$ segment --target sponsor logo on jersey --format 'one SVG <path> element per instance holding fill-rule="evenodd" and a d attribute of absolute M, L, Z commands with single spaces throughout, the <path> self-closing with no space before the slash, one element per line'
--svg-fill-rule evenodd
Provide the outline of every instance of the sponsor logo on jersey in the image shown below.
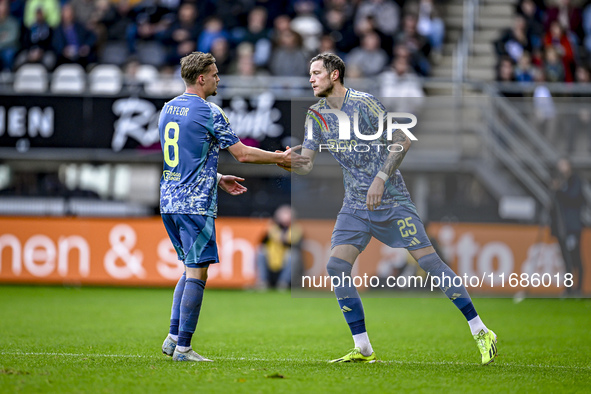
<path fill-rule="evenodd" d="M 166 171 L 163 171 L 163 177 L 165 181 L 180 181 L 181 175 L 180 173 L 174 172 L 168 170 L 164 170 Z"/>

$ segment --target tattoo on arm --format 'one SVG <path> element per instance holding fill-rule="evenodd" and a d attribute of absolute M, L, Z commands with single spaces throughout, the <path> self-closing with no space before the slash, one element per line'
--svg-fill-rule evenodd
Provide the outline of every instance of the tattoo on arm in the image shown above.
<path fill-rule="evenodd" d="M 395 150 L 397 151 L 390 152 L 385 162 L 380 171 L 381 171 L 388 175 L 389 177 L 393 175 L 398 168 L 402 162 L 405 156 L 410 145 L 410 141 L 404 132 L 400 130 L 396 130 L 392 136 L 392 144 L 397 144 L 403 147 L 402 151 Z"/>

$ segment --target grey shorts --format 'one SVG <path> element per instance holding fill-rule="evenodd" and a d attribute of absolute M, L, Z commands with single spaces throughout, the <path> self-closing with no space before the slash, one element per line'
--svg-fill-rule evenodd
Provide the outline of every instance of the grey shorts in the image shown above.
<path fill-rule="evenodd" d="M 420 249 L 431 245 L 423 224 L 417 213 L 413 203 L 406 203 L 396 207 L 373 211 L 343 207 L 337 217 L 331 240 L 331 247 L 348 244 L 356 247 L 359 251 L 363 251 L 373 237 L 392 248 L 405 248 L 411 250 Z"/>

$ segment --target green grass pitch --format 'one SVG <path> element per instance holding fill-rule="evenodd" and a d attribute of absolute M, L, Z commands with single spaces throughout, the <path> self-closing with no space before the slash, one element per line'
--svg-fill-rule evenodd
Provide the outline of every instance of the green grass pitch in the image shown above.
<path fill-rule="evenodd" d="M 384 392 L 403 391 L 446 392 L 588 392 L 591 384 L 591 300 L 528 299 L 516 304 L 510 299 L 475 299 L 475 305 L 483 319 L 499 336 L 499 355 L 495 363 L 484 367 L 479 365 L 479 353 L 462 316 L 448 300 L 441 298 L 364 298 L 368 332 L 381 363 L 331 365 L 326 361 L 344 354 L 353 346 L 350 334 L 335 299 L 294 299 L 288 294 L 207 290 L 193 345 L 199 353 L 216 361 L 212 363 L 175 363 L 160 353 L 160 346 L 167 332 L 172 289 L 67 288 L 2 286 L 0 290 L 0 392 L 143 392 L 263 392 Z"/>

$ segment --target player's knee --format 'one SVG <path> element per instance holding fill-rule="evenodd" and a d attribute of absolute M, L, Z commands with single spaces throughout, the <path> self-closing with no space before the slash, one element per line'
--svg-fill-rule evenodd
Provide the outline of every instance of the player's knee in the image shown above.
<path fill-rule="evenodd" d="M 335 257 L 330 257 L 326 267 L 328 273 L 331 277 L 336 276 L 340 277 L 344 274 L 346 276 L 350 276 L 352 269 L 352 265 L 348 262 L 342 259 Z"/>
<path fill-rule="evenodd" d="M 208 266 L 206 267 L 193 268 L 191 267 L 186 267 L 186 276 L 187 278 L 198 279 L 206 282 L 208 278 Z"/>
<path fill-rule="evenodd" d="M 446 268 L 447 266 L 438 255 L 437 253 L 431 253 L 431 254 L 421 257 L 418 261 L 419 266 L 426 272 L 430 272 L 431 273 L 435 272 L 439 272 Z"/>

